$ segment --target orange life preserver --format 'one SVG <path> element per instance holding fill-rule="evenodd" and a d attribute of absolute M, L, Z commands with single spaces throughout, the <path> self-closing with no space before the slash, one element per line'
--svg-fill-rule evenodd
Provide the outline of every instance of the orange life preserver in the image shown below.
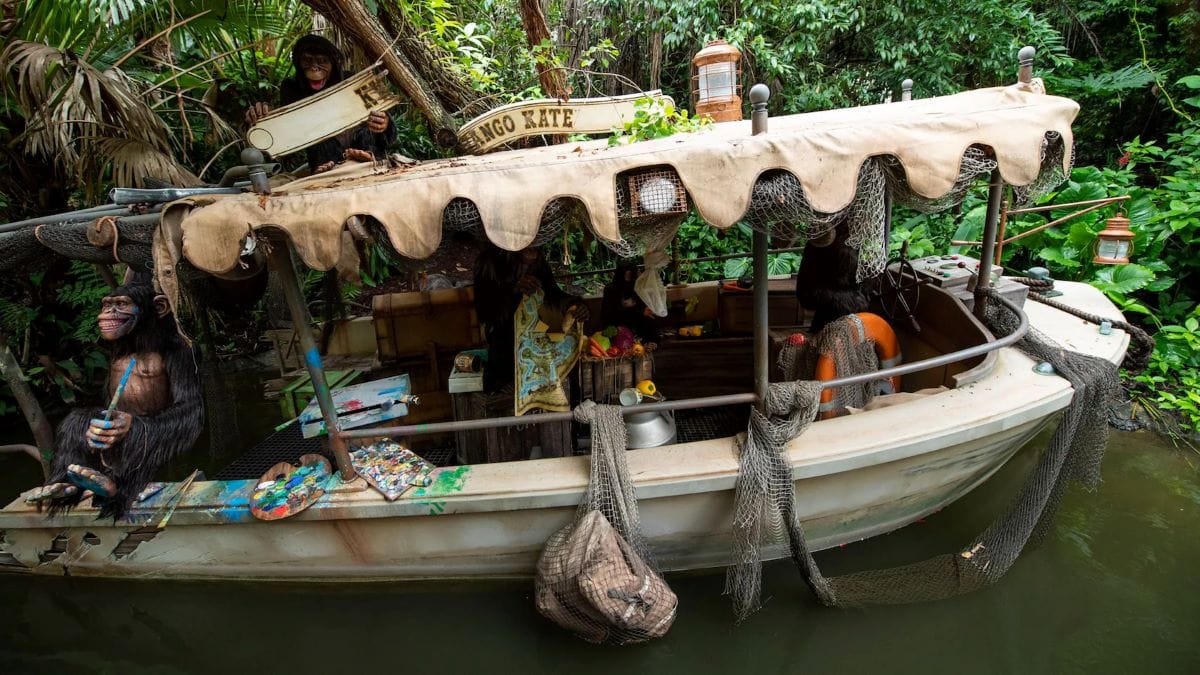
<path fill-rule="evenodd" d="M 856 328 L 857 343 L 868 339 L 874 342 L 874 348 L 880 363 L 880 368 L 888 368 L 900 364 L 902 359 L 899 343 L 894 331 L 885 319 L 875 314 L 863 312 L 842 317 L 839 321 L 850 321 Z M 821 354 L 818 358 L 814 375 L 818 381 L 826 381 L 834 379 L 838 376 L 833 355 L 827 352 Z M 841 415 L 845 410 L 834 410 L 834 389 L 828 388 L 821 391 L 819 419 L 828 419 Z M 901 379 L 898 375 L 880 381 L 881 393 L 896 393 L 900 391 Z"/>

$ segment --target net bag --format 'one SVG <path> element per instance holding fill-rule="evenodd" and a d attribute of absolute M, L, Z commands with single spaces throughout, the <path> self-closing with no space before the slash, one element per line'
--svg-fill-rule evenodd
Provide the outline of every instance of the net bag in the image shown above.
<path fill-rule="evenodd" d="M 537 565 L 535 577 L 535 603 L 539 613 L 583 639 L 595 643 L 622 644 L 641 642 L 665 635 L 675 618 L 678 599 L 655 568 L 641 535 L 636 500 L 625 459 L 626 437 L 619 406 L 601 406 L 589 401 L 575 410 L 576 421 L 591 424 L 592 450 L 589 484 L 574 521 L 551 536 Z"/>

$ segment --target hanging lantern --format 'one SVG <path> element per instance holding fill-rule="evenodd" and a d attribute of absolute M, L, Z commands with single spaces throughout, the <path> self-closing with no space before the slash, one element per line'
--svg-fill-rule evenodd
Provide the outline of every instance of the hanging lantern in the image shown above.
<path fill-rule="evenodd" d="M 1098 233 L 1098 240 L 1096 246 L 1096 253 L 1092 263 L 1119 265 L 1130 263 L 1129 255 L 1133 252 L 1133 244 L 1134 234 L 1130 228 L 1130 220 L 1119 212 L 1115 217 L 1107 219 L 1105 229 Z"/>
<path fill-rule="evenodd" d="M 692 98 L 693 110 L 697 116 L 708 116 L 715 122 L 735 121 L 743 119 L 741 103 L 741 84 L 740 51 L 723 40 L 716 40 L 707 44 L 692 60 Z"/>

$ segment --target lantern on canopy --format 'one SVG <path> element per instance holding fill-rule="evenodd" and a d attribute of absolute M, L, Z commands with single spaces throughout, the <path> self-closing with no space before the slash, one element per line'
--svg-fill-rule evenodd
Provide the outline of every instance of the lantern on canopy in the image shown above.
<path fill-rule="evenodd" d="M 707 116 L 716 122 L 742 120 L 740 51 L 723 40 L 716 40 L 709 43 L 692 58 L 692 99 L 693 109 L 697 116 Z"/>
<path fill-rule="evenodd" d="M 1133 244 L 1134 234 L 1130 228 L 1130 220 L 1119 212 L 1115 217 L 1107 219 L 1105 229 L 1098 233 L 1095 256 L 1092 263 L 1099 264 L 1121 265 L 1130 263 L 1129 257 L 1133 250 Z"/>

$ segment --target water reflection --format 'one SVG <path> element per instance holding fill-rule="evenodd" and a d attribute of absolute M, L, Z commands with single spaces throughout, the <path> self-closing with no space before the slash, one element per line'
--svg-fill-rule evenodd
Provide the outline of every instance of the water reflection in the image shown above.
<path fill-rule="evenodd" d="M 542 620 L 534 610 L 528 581 L 494 584 L 276 584 L 142 582 L 0 577 L 0 672 L 71 672 L 170 673 L 257 670 L 270 673 L 370 667 L 387 671 L 539 673 L 688 672 L 932 672 L 958 670 L 987 673 L 1200 672 L 1200 596 L 1194 562 L 1200 559 L 1200 479 L 1194 455 L 1171 448 L 1152 435 L 1115 433 L 1104 464 L 1104 483 L 1093 493 L 1074 487 L 1066 497 L 1052 537 L 1043 548 L 1027 553 L 998 585 L 971 595 L 931 604 L 835 611 L 816 606 L 790 563 L 769 564 L 764 581 L 765 608 L 741 626 L 733 626 L 721 574 L 676 575 L 669 579 L 680 597 L 680 615 L 668 637 L 650 645 L 621 648 L 594 647 L 581 642 Z M 1006 504 L 1035 458 L 1027 449 L 990 482 L 945 511 L 893 534 L 817 555 L 828 574 L 914 560 L 955 549 L 978 532 Z M 0 475 L 6 488 L 24 471 L 37 480 L 36 466 L 24 458 L 0 456 Z M 1044 435 L 1031 443 L 1031 451 L 1045 446 Z"/>

